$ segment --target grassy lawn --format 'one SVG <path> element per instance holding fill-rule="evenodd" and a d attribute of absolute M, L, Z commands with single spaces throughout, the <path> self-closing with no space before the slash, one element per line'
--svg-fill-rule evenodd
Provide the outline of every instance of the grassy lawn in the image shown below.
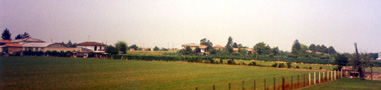
<path fill-rule="evenodd" d="M 318 71 L 307 70 L 264 67 L 243 66 L 235 65 L 208 64 L 200 63 L 176 62 L 154 61 L 117 60 L 86 59 L 78 58 L 39 57 L 1 57 L 0 61 L 1 78 L 1 90 L 34 89 L 75 89 L 79 90 L 86 89 L 116 89 L 139 90 L 177 90 L 182 89 L 187 90 L 191 90 L 197 87 L 201 90 L 211 90 L 213 85 L 216 85 L 216 90 L 227 89 L 228 87 L 228 83 L 232 83 L 232 90 L 240 89 L 243 81 L 245 81 L 245 88 L 253 88 L 253 80 L 257 80 L 256 84 L 257 90 L 264 87 L 263 79 L 267 79 L 267 85 L 272 85 L 273 78 L 277 78 L 276 82 L 280 82 L 280 78 L 285 76 L 288 81 L 290 76 L 299 75 Z"/>
<path fill-rule="evenodd" d="M 309 69 L 310 66 L 313 69 L 320 69 L 318 68 L 322 67 L 322 69 L 329 70 L 333 70 L 335 66 L 330 64 L 305 64 L 297 63 L 293 63 L 291 64 L 294 69 L 297 66 L 299 66 L 300 69 L 305 69 L 305 68 Z M 286 66 L 286 62 L 280 61 L 269 61 L 253 60 L 235 60 L 236 63 L 238 64 L 238 63 L 242 64 L 243 63 L 248 64 L 254 61 L 254 63 L 255 61 L 257 65 L 267 66 L 269 67 L 274 64 L 276 63 L 280 64 L 278 63 L 284 63 Z M 229 59 L 225 59 L 222 61 L 226 64 Z M 214 61 L 219 62 L 219 59 L 215 59 Z"/>
<path fill-rule="evenodd" d="M 346 78 L 342 78 L 344 79 L 339 79 L 335 81 L 329 82 L 326 83 L 313 86 L 301 89 L 302 90 L 381 90 L 381 81 L 376 81 L 364 80 L 356 79 Z"/>

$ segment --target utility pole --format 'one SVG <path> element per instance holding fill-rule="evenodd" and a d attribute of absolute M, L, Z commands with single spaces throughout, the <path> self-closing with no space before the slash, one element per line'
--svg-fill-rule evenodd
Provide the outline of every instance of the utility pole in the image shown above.
<path fill-rule="evenodd" d="M 357 70 L 360 75 L 361 78 L 364 77 L 362 69 L 361 65 L 362 67 L 360 60 L 359 53 L 358 55 L 357 43 L 354 43 L 356 54 L 356 56 L 357 60 L 355 60 L 355 64 L 358 68 L 358 70 Z"/>

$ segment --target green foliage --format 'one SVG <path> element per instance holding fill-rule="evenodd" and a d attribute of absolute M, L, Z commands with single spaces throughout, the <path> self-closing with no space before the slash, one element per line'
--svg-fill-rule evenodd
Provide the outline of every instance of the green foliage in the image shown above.
<path fill-rule="evenodd" d="M 337 53 L 335 49 L 331 46 L 328 48 L 328 53 L 331 54 L 336 54 Z"/>
<path fill-rule="evenodd" d="M 255 51 L 258 55 L 270 55 L 268 54 L 272 53 L 272 51 L 269 45 L 267 45 L 263 42 L 260 42 L 258 43 L 253 47 Z"/>
<path fill-rule="evenodd" d="M 204 38 L 200 40 L 200 45 L 206 45 L 207 46 L 206 51 L 208 51 L 212 49 L 213 49 L 213 43 L 209 41 L 211 40 L 208 40 L 205 38 Z"/>
<path fill-rule="evenodd" d="M 301 54 L 302 47 L 301 46 L 298 40 L 296 39 L 293 44 L 292 47 L 291 51 L 292 49 L 291 53 L 298 56 L 300 54 Z"/>
<path fill-rule="evenodd" d="M 226 48 L 232 48 L 233 44 L 233 38 L 230 36 L 229 35 L 228 41 L 225 47 Z"/>
<path fill-rule="evenodd" d="M 127 52 L 128 46 L 126 42 L 122 41 L 117 41 L 119 42 L 115 43 L 115 48 L 119 51 L 120 51 L 124 54 Z"/>
<path fill-rule="evenodd" d="M 198 47 L 196 47 L 195 52 L 197 54 L 201 52 L 201 49 Z"/>
<path fill-rule="evenodd" d="M 285 67 L 284 63 L 280 63 L 278 67 L 279 68 L 284 68 Z"/>
<path fill-rule="evenodd" d="M 7 28 L 3 31 L 2 35 L 2 39 L 7 40 L 11 40 L 11 33 L 10 32 Z"/>
<path fill-rule="evenodd" d="M 291 68 L 292 67 L 291 63 L 293 62 L 288 62 L 286 63 L 288 68 Z"/>
<path fill-rule="evenodd" d="M 278 55 L 279 53 L 279 48 L 278 47 L 274 47 L 273 49 L 272 47 L 272 51 L 273 55 Z"/>
<path fill-rule="evenodd" d="M 113 46 L 110 45 L 105 47 L 105 52 L 109 54 L 118 54 L 118 52 L 119 50 Z"/>
<path fill-rule="evenodd" d="M 339 65 L 338 66 L 337 68 L 340 70 L 342 69 L 342 67 L 347 65 L 348 63 L 348 57 L 346 55 L 342 54 L 337 54 L 335 58 L 335 64 Z"/>
<path fill-rule="evenodd" d="M 256 62 L 252 61 L 254 62 L 252 62 L 247 65 L 252 66 L 257 66 Z"/>
<path fill-rule="evenodd" d="M 132 45 L 128 48 L 133 48 L 134 50 L 138 50 L 138 46 L 135 44 Z"/>
<path fill-rule="evenodd" d="M 14 38 L 17 39 L 30 38 L 30 35 L 26 32 L 23 33 L 25 34 L 19 34 Z"/>
<path fill-rule="evenodd" d="M 309 51 L 310 50 L 314 52 L 316 52 L 316 45 L 315 44 L 311 44 L 309 47 Z"/>
<path fill-rule="evenodd" d="M 231 59 L 227 61 L 227 64 L 235 65 L 236 64 L 234 60 L 235 59 Z"/>
<path fill-rule="evenodd" d="M 278 63 L 274 63 L 274 64 L 270 66 L 272 67 L 277 67 L 278 65 Z"/>
<path fill-rule="evenodd" d="M 297 66 L 295 67 L 298 69 L 301 67 Z"/>
<path fill-rule="evenodd" d="M 154 49 L 154 51 L 159 51 L 161 49 L 159 47 L 155 46 Z"/>

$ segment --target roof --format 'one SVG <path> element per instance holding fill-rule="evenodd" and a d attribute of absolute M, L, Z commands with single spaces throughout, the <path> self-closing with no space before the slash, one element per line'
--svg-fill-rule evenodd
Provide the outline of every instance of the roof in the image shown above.
<path fill-rule="evenodd" d="M 22 47 L 46 47 L 50 45 L 52 43 L 26 43 L 22 44 Z"/>
<path fill-rule="evenodd" d="M 238 48 L 233 48 L 233 51 L 238 51 L 240 49 Z"/>
<path fill-rule="evenodd" d="M 220 45 L 216 45 L 212 48 L 224 48 L 224 47 Z"/>
<path fill-rule="evenodd" d="M 95 42 L 84 42 L 77 44 L 77 46 L 108 46 L 106 44 Z"/>
<path fill-rule="evenodd" d="M 2 39 L 1 38 L 0 43 L 11 43 L 11 41 L 10 40 L 6 40 Z"/>
<path fill-rule="evenodd" d="M 40 39 L 30 38 L 24 38 L 22 39 L 18 39 L 11 41 L 14 42 L 46 42 L 41 40 Z"/>
<path fill-rule="evenodd" d="M 200 49 L 204 49 L 208 47 L 209 46 L 204 45 L 200 45 Z"/>
<path fill-rule="evenodd" d="M 189 43 L 187 44 L 182 44 L 183 47 L 189 46 L 192 47 L 197 47 L 201 45 L 194 43 Z"/>
<path fill-rule="evenodd" d="M 1 47 L 21 47 L 23 46 L 18 43 L 6 43 L 6 44 Z"/>

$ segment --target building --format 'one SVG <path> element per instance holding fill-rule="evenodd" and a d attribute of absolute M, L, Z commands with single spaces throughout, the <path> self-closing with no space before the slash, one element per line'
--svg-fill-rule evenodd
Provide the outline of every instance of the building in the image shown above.
<path fill-rule="evenodd" d="M 204 45 L 200 45 L 199 47 L 201 51 L 201 53 L 206 53 L 207 51 L 206 50 L 208 46 Z"/>
<path fill-rule="evenodd" d="M 77 47 L 80 48 L 84 48 L 88 49 L 92 51 L 103 51 L 101 50 L 105 51 L 104 50 L 107 45 L 102 43 L 94 42 L 84 42 L 77 44 Z"/>
<path fill-rule="evenodd" d="M 22 50 L 22 46 L 18 43 L 5 43 L 4 45 L 0 46 L 1 49 L 0 50 L 3 54 L 4 53 L 9 52 L 7 53 L 12 54 L 16 52 L 21 52 Z"/>
<path fill-rule="evenodd" d="M 18 39 L 11 41 L 14 43 L 24 44 L 25 43 L 44 43 L 46 42 L 39 39 L 31 38 L 24 38 L 22 39 Z"/>
<path fill-rule="evenodd" d="M 220 45 L 216 45 L 212 47 L 216 50 L 223 50 L 224 47 Z"/>
<path fill-rule="evenodd" d="M 190 46 L 189 47 L 192 49 L 190 50 L 194 50 L 201 45 L 194 43 L 189 43 L 187 44 L 183 44 L 182 46 L 185 51 L 186 47 Z"/>
<path fill-rule="evenodd" d="M 68 51 L 73 52 L 77 52 L 81 51 L 81 48 L 69 47 L 68 47 L 65 45 L 61 43 L 52 43 L 54 44 L 50 44 L 43 49 L 44 52 L 49 51 L 56 51 L 61 52 L 59 51 L 67 52 Z"/>
<path fill-rule="evenodd" d="M 239 52 L 239 48 L 233 48 L 234 53 L 235 52 Z"/>
<path fill-rule="evenodd" d="M 378 58 L 375 60 L 380 60 L 381 62 L 381 52 L 378 53 Z"/>
<path fill-rule="evenodd" d="M 22 46 L 22 51 L 44 51 L 44 50 L 47 46 L 51 44 L 52 43 L 37 43 L 31 42 L 33 43 L 25 43 L 21 44 Z"/>

